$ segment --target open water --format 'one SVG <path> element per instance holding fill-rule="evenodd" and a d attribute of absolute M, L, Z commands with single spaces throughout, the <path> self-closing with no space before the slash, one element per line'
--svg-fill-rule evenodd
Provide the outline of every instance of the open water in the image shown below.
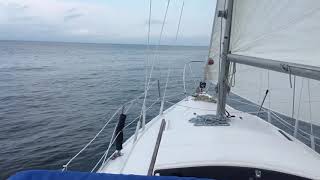
<path fill-rule="evenodd" d="M 30 169 L 59 169 L 88 142 L 93 138 L 115 111 L 124 103 L 139 96 L 144 90 L 144 84 L 147 54 L 147 47 L 142 45 L 95 44 L 39 42 L 7 41 L 0 41 L 0 180 L 18 171 Z M 157 52 L 155 56 L 151 54 L 150 59 L 157 58 L 152 79 L 152 84 L 147 103 L 149 107 L 159 96 L 157 79 L 160 83 L 160 94 L 163 93 L 168 67 L 170 67 L 170 80 L 166 95 L 170 97 L 170 102 L 176 102 L 183 97 L 183 88 L 182 77 L 184 64 L 192 60 L 206 60 L 208 47 L 168 46 L 161 46 L 158 51 L 151 47 L 153 52 Z M 70 164 L 69 169 L 74 170 L 87 171 L 91 169 L 107 148 L 117 117 L 92 144 Z M 192 80 L 202 78 L 203 63 L 193 65 L 191 74 L 187 65 L 187 89 L 190 95 L 193 91 L 197 83 Z M 139 115 L 142 100 L 140 99 L 133 104 L 127 114 L 129 122 Z M 239 110 L 255 111 L 258 109 L 235 102 L 228 103 Z M 148 121 L 159 112 L 159 103 L 155 103 L 147 114 Z M 134 122 L 125 132 L 125 138 L 129 137 L 133 132 L 136 124 Z M 310 144 L 307 137 L 300 137 L 306 144 Z M 281 124 L 274 122 L 278 127 L 287 128 Z M 308 124 L 300 127 L 308 131 Z M 146 68 L 150 69 L 150 62 Z M 318 135 L 320 130 L 316 128 Z M 288 120 L 292 125 L 293 121 Z"/>

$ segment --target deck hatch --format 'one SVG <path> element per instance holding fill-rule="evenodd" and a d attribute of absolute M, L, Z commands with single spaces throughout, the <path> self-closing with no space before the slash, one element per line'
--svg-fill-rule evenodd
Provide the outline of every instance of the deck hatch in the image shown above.
<path fill-rule="evenodd" d="M 286 179 L 295 180 L 307 180 L 309 179 L 289 174 L 273 171 L 254 168 L 241 167 L 227 166 L 206 166 L 202 167 L 192 167 L 180 168 L 155 170 L 155 174 L 159 174 L 161 176 L 172 176 L 187 177 L 208 178 L 222 180 L 234 180 L 232 179 L 241 180 L 255 179 L 260 180 L 282 180 Z"/>

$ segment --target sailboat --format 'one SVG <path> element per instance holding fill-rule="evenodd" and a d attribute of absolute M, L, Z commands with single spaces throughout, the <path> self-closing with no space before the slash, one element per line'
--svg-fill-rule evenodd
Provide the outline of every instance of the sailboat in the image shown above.
<path fill-rule="evenodd" d="M 302 92 L 283 92 L 284 95 L 277 95 L 276 90 L 261 84 L 263 82 L 270 85 L 271 77 L 283 79 L 279 86 L 286 84 L 293 91 L 303 85 L 298 83 L 299 78 L 310 86 L 310 81 L 316 82 L 320 80 L 320 51 L 319 47 L 320 37 L 320 0 L 217 0 L 208 60 L 204 69 L 205 79 L 199 83 L 196 93 L 191 96 L 186 95 L 183 99 L 164 110 L 163 104 L 168 102 L 165 93 L 159 100 L 161 104 L 160 113 L 150 121 L 146 122 L 147 108 L 143 102 L 141 116 L 137 117 L 136 132 L 122 144 L 126 116 L 124 108 L 120 107 L 107 124 L 120 113 L 119 122 L 114 131 L 108 148 L 92 171 L 102 174 L 138 175 L 141 179 L 145 176 L 206 178 L 219 180 L 230 179 L 244 180 L 263 179 L 320 179 L 320 155 L 315 151 L 317 140 L 314 130 L 320 123 L 317 112 L 316 102 L 310 100 L 310 92 L 306 103 L 296 100 Z M 256 105 L 256 112 L 245 112 L 227 105 L 232 93 L 242 96 L 249 102 Z M 293 129 L 294 133 L 290 134 L 272 123 L 274 117 L 280 119 L 284 116 L 288 116 L 294 119 Z M 311 132 L 305 132 L 310 138 L 310 147 L 297 139 L 300 123 L 310 123 Z M 282 109 L 276 101 L 287 94 L 294 99 L 294 103 Z M 68 165 L 85 149 L 90 145 L 106 126 L 102 129 L 85 147 L 64 166 L 62 174 L 67 173 Z M 210 93 L 206 86 L 211 83 L 217 86 Z M 115 143 L 117 150 L 108 157 L 111 148 Z M 147 97 L 148 83 L 144 94 L 139 97 Z M 300 115 L 296 116 L 298 110 L 297 102 L 304 107 L 299 107 Z M 260 93 L 245 93 L 244 88 L 251 92 L 256 91 Z M 261 114 L 265 114 L 268 119 L 262 119 Z M 247 77 L 243 73 L 247 67 Z M 280 97 L 271 101 L 271 97 Z M 269 106 L 265 107 L 265 101 Z"/>

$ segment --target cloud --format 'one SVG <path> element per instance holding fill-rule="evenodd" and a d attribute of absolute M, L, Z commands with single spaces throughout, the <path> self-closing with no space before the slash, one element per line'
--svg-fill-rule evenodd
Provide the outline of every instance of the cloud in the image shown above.
<path fill-rule="evenodd" d="M 5 39 L 20 40 L 18 39 L 31 40 L 62 41 L 107 42 L 114 43 L 145 43 L 147 31 L 148 4 L 143 1 L 133 1 L 129 0 L 113 1 L 93 0 L 95 1 L 71 0 L 0 0 L 0 40 Z M 201 11 L 198 10 L 196 13 L 188 12 L 188 8 L 194 6 L 187 4 L 181 25 L 181 37 L 188 39 L 195 37 L 205 37 L 210 35 L 210 31 L 211 16 L 213 12 L 208 15 L 204 14 L 204 7 L 198 7 Z M 166 5 L 163 1 L 155 1 L 153 7 L 151 25 L 151 36 L 152 44 L 158 42 L 159 33 Z M 174 7 L 176 3 L 172 3 L 166 23 L 163 36 L 163 43 L 168 39 L 173 39 L 175 35 L 179 13 L 180 3 L 177 3 L 178 7 Z M 188 2 L 194 1 L 195 7 L 199 4 L 197 0 L 189 0 Z M 206 41 L 210 41 L 208 36 Z M 210 0 L 202 0 L 210 2 Z M 207 42 L 202 43 L 207 45 Z M 188 19 L 188 21 L 183 20 Z"/>
<path fill-rule="evenodd" d="M 19 22 L 24 22 L 29 21 L 29 22 L 36 18 L 37 17 L 29 16 L 18 16 L 14 17 L 10 17 L 10 21 Z"/>
<path fill-rule="evenodd" d="M 9 2 L 7 3 L 0 3 L 0 10 L 3 14 L 2 15 L 0 14 L 2 18 L 2 21 L 0 22 L 5 23 L 6 21 L 9 23 L 14 23 L 21 22 L 30 21 L 35 17 L 28 15 L 29 6 L 25 4 L 19 4 L 15 2 Z"/>
<path fill-rule="evenodd" d="M 69 14 L 64 16 L 64 21 L 68 21 L 79 18 L 80 17 L 84 15 L 80 13 L 72 13 L 74 14 Z"/>
<path fill-rule="evenodd" d="M 77 8 L 73 8 L 69 9 L 65 12 L 64 19 L 65 22 L 73 20 L 81 17 L 85 15 L 84 14 L 80 12 L 79 11 Z"/>
<path fill-rule="evenodd" d="M 10 2 L 7 4 L 6 5 L 8 9 L 8 10 L 19 11 L 23 11 L 29 8 L 28 7 L 28 6 L 23 4 L 19 4 L 14 2 L 15 3 L 10 3 Z"/>

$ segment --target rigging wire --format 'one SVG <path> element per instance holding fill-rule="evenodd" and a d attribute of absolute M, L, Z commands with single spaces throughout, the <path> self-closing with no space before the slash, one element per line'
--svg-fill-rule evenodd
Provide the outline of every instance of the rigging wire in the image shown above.
<path fill-rule="evenodd" d="M 147 62 L 145 64 L 145 82 L 144 97 L 141 111 L 141 115 L 145 120 L 145 107 L 147 94 L 150 83 L 150 80 L 151 78 L 148 79 L 148 66 L 150 59 L 150 39 L 151 25 L 152 7 L 152 0 L 150 0 L 149 3 L 149 15 L 148 26 L 147 43 Z M 150 73 L 152 73 L 153 69 L 153 63 Z M 143 125 L 144 127 L 144 124 Z"/>
<path fill-rule="evenodd" d="M 263 76 L 262 78 L 263 72 L 264 71 L 259 71 L 259 77 L 260 81 L 259 81 L 258 96 L 259 98 L 258 103 L 260 103 L 261 99 L 261 94 L 262 88 Z"/>
<path fill-rule="evenodd" d="M 308 88 L 308 96 L 309 110 L 310 126 L 310 132 L 311 146 L 314 151 L 315 149 L 315 143 L 314 136 L 313 127 L 312 112 L 311 96 L 310 87 L 310 80 L 309 78 L 307 82 Z"/>
<path fill-rule="evenodd" d="M 301 81 L 301 85 L 299 98 L 298 109 L 296 120 L 295 129 L 294 133 L 295 132 L 294 136 L 296 137 L 297 135 L 297 133 L 299 129 L 298 127 L 299 123 L 300 109 L 301 107 L 302 95 L 304 83 L 304 78 L 302 78 Z"/>
<path fill-rule="evenodd" d="M 267 70 L 267 83 L 268 89 L 270 92 L 270 70 Z M 269 107 L 268 108 L 270 112 L 271 106 L 271 91 L 269 94 L 268 101 L 269 99 L 268 105 Z"/>
<path fill-rule="evenodd" d="M 308 78 L 307 82 L 308 90 L 308 96 L 309 110 L 309 116 L 310 120 L 309 118 L 310 122 L 311 124 L 312 122 L 312 113 L 311 109 L 312 107 L 311 102 L 311 98 L 310 85 L 310 81 Z M 312 129 L 311 130 L 312 132 Z"/>
<path fill-rule="evenodd" d="M 267 70 L 267 86 L 268 86 L 267 90 L 269 94 L 268 100 L 269 100 L 268 104 L 269 108 L 268 106 L 268 112 L 267 110 L 268 114 L 267 114 L 268 116 L 268 122 L 271 123 L 272 119 L 272 115 L 273 111 L 271 111 L 271 99 L 270 84 L 270 70 Z"/>
<path fill-rule="evenodd" d="M 169 7 L 170 3 L 170 0 L 168 0 L 164 17 L 162 24 L 161 30 L 160 32 L 158 44 L 157 44 L 153 59 L 152 64 L 149 75 L 145 90 L 145 94 L 141 111 L 142 119 L 142 126 L 144 129 L 145 125 L 145 120 L 146 116 L 145 111 L 145 106 L 146 102 L 147 94 L 149 87 L 152 76 L 154 69 L 156 59 L 157 61 L 157 56 L 159 49 L 159 47 L 161 43 L 163 32 L 166 20 Z M 151 18 L 152 8 L 152 4 L 151 0 L 150 0 L 149 15 L 149 26 L 151 26 Z M 150 41 L 150 32 L 148 32 L 148 36 L 149 36 L 148 40 Z"/>
<path fill-rule="evenodd" d="M 294 137 L 297 137 L 298 127 L 298 125 L 299 121 L 297 117 L 296 119 L 294 118 L 295 112 L 295 106 L 296 90 L 296 76 L 294 76 L 293 90 L 292 105 L 292 113 L 291 118 L 294 119 L 295 119 L 294 132 Z M 290 79 L 291 81 L 291 76 Z"/>
<path fill-rule="evenodd" d="M 295 101 L 296 87 L 296 76 L 294 76 L 293 81 L 293 90 L 292 105 L 292 116 L 290 117 L 294 118 L 295 108 Z"/>
<path fill-rule="evenodd" d="M 147 88 L 150 84 L 150 83 L 152 76 L 154 68 L 155 62 L 155 61 L 157 58 L 157 56 L 156 56 L 158 52 L 160 44 L 161 44 L 162 37 L 165 24 L 166 20 L 169 7 L 170 3 L 170 0 L 168 0 L 164 17 L 162 24 L 162 25 L 157 46 L 156 45 L 156 50 L 154 56 L 151 68 L 149 75 L 147 86 Z M 150 12 L 149 21 L 150 23 L 151 15 L 151 9 L 150 7 Z M 146 99 L 147 93 L 146 91 L 145 95 L 145 99 Z M 150 1 L 151 3 L 151 0 Z"/>
<path fill-rule="evenodd" d="M 168 62 L 168 71 L 166 81 L 165 87 L 163 95 L 162 101 L 161 101 L 160 114 L 162 114 L 164 106 L 164 104 L 166 93 L 167 88 L 169 80 L 169 79 L 171 68 L 170 64 Z M 184 1 L 183 1 L 181 9 L 180 14 L 177 30 L 176 32 L 174 44 L 176 44 L 180 28 L 181 22 L 183 11 L 184 5 Z M 189 63 L 190 70 L 192 74 L 192 69 Z"/>
<path fill-rule="evenodd" d="M 184 7 L 184 1 L 183 1 L 181 9 L 180 14 L 178 25 L 175 38 L 175 42 L 176 44 L 177 40 L 180 28 L 181 21 Z"/>
<path fill-rule="evenodd" d="M 230 68 L 229 66 L 229 75 L 230 73 L 229 77 L 229 81 L 228 85 L 231 87 L 235 87 L 236 79 L 236 64 L 234 61 L 231 66 Z"/>
<path fill-rule="evenodd" d="M 150 38 L 151 28 L 151 24 L 152 8 L 152 0 L 150 0 L 149 3 L 149 15 L 148 26 L 147 41 L 147 61 L 145 63 L 145 93 L 147 89 L 148 73 L 148 66 L 150 59 Z"/>

